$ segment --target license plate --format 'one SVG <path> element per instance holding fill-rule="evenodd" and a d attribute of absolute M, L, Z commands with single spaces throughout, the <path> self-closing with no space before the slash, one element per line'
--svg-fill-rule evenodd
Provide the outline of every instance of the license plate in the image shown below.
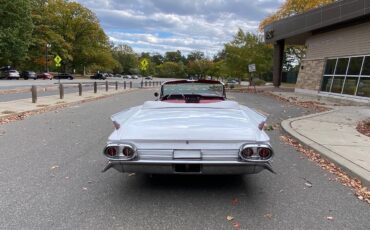
<path fill-rule="evenodd" d="M 173 154 L 173 158 L 176 159 L 201 159 L 201 151 L 199 150 L 175 150 Z"/>

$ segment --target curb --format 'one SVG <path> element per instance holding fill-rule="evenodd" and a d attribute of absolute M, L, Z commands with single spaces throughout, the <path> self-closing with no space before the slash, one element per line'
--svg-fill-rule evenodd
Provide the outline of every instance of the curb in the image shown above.
<path fill-rule="evenodd" d="M 363 169 L 341 156 L 336 153 L 303 135 L 299 133 L 292 128 L 291 123 L 296 121 L 318 116 L 338 111 L 338 108 L 333 110 L 327 111 L 320 113 L 313 114 L 296 118 L 292 118 L 285 120 L 281 122 L 281 126 L 284 131 L 298 140 L 301 144 L 314 150 L 320 154 L 324 158 L 336 164 L 348 174 L 353 177 L 359 178 L 363 185 L 370 188 L 370 179 L 366 177 L 367 172 Z"/>

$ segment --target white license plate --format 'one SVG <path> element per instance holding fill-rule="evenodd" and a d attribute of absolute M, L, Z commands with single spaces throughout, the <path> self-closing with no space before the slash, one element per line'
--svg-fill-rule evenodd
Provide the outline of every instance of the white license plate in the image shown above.
<path fill-rule="evenodd" d="M 173 158 L 176 159 L 201 159 L 201 151 L 199 150 L 175 150 L 173 154 Z"/>

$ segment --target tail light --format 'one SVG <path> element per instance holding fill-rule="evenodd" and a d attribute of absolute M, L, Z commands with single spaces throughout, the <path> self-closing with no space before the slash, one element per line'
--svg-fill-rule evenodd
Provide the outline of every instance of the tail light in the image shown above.
<path fill-rule="evenodd" d="M 128 146 L 125 146 L 122 150 L 122 154 L 129 159 L 133 158 L 135 155 L 135 151 L 132 147 Z"/>
<path fill-rule="evenodd" d="M 263 159 L 267 159 L 271 157 L 272 156 L 272 152 L 271 149 L 262 147 L 263 148 L 258 148 L 258 152 L 259 156 Z"/>
<path fill-rule="evenodd" d="M 253 149 L 248 147 L 249 148 L 244 148 L 241 152 L 241 156 L 243 159 L 247 159 L 251 157 L 252 156 L 254 152 Z"/>
<path fill-rule="evenodd" d="M 116 147 L 110 146 L 109 146 L 105 148 L 104 153 L 107 157 L 116 157 L 117 155 L 117 151 Z"/>

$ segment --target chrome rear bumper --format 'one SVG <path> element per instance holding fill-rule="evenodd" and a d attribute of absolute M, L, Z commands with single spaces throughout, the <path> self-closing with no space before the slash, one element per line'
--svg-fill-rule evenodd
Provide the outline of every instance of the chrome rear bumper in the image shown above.
<path fill-rule="evenodd" d="M 112 161 L 108 161 L 106 167 L 101 171 L 104 172 L 111 168 L 113 168 L 120 172 L 135 173 L 162 174 L 203 174 L 216 175 L 239 174 L 254 174 L 266 169 L 271 172 L 275 173 L 268 161 L 264 162 L 251 162 L 229 161 L 213 161 L 191 160 L 175 160 L 153 161 L 141 160 L 133 161 L 129 161 L 116 160 Z"/>

